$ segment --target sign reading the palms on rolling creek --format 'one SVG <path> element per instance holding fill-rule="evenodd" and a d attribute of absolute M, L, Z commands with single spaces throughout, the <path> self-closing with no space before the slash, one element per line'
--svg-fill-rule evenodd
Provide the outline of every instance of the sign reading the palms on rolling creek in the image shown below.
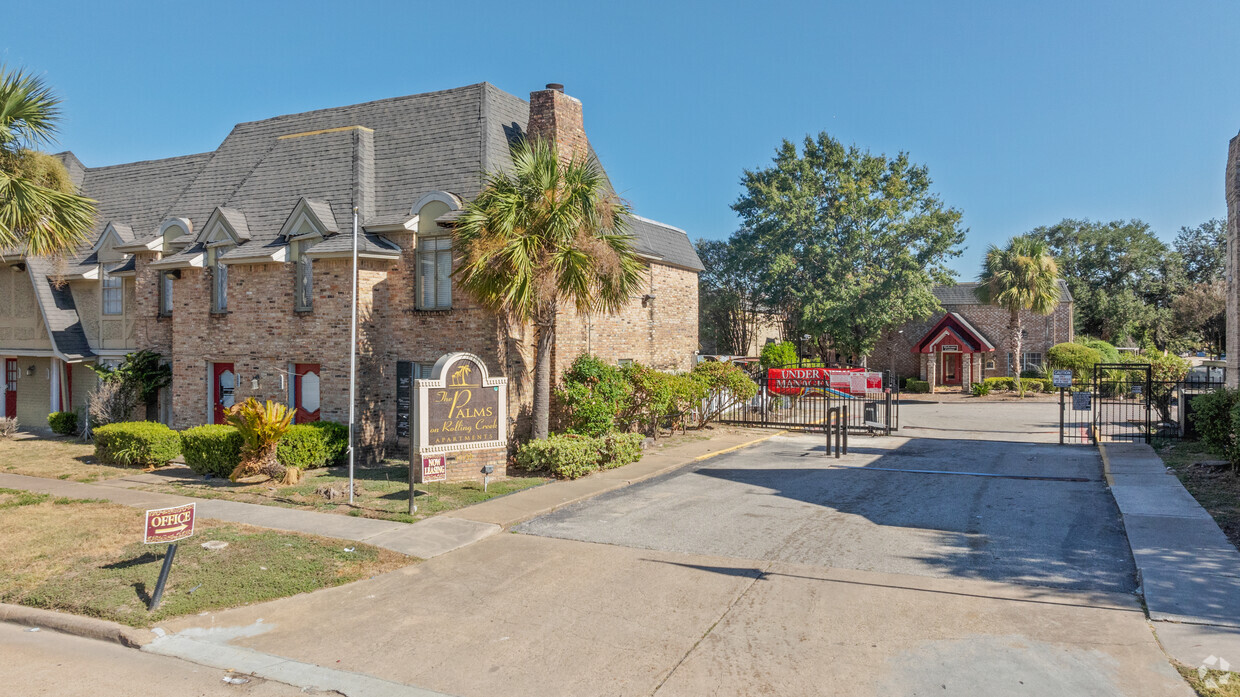
<path fill-rule="evenodd" d="M 482 360 L 469 353 L 453 353 L 440 358 L 434 368 L 430 379 L 417 380 L 418 404 L 417 412 L 419 449 L 424 452 L 477 449 L 505 445 L 507 432 L 507 412 L 506 378 L 491 378 Z"/>

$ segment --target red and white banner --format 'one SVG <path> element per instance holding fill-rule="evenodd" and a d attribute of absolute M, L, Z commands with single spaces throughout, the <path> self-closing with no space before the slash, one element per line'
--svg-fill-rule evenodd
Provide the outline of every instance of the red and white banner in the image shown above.
<path fill-rule="evenodd" d="M 883 389 L 882 374 L 877 372 L 867 372 L 863 369 L 791 368 L 769 368 L 767 378 L 767 390 L 773 393 L 789 396 L 800 396 L 806 394 L 828 395 L 835 392 L 839 396 L 864 397 L 882 393 Z"/>

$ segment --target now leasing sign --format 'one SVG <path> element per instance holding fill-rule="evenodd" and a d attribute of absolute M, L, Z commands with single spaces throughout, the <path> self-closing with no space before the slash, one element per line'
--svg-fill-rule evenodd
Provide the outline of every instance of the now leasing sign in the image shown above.
<path fill-rule="evenodd" d="M 149 544 L 172 543 L 189 537 L 194 534 L 195 504 L 192 503 L 176 507 L 151 510 L 146 511 L 144 543 Z"/>

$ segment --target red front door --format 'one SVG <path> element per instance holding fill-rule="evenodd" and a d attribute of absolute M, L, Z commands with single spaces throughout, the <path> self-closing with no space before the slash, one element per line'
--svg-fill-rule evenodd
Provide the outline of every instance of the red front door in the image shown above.
<path fill-rule="evenodd" d="M 944 385 L 960 385 L 962 380 L 961 371 L 961 360 L 962 354 L 958 353 L 944 353 L 942 356 L 942 376 L 941 383 Z"/>
<path fill-rule="evenodd" d="M 5 381 L 4 385 L 5 389 L 4 414 L 5 418 L 15 418 L 17 409 L 17 393 L 18 363 L 16 358 L 7 358 L 5 368 Z"/>
<path fill-rule="evenodd" d="M 320 420 L 320 400 L 321 372 L 319 364 L 295 364 L 294 389 L 295 419 L 296 423 L 305 423 Z"/>
<path fill-rule="evenodd" d="M 213 363 L 213 392 L 214 408 L 213 423 L 220 424 L 225 423 L 225 416 L 228 410 L 235 402 L 235 391 L 237 382 L 233 363 Z"/>

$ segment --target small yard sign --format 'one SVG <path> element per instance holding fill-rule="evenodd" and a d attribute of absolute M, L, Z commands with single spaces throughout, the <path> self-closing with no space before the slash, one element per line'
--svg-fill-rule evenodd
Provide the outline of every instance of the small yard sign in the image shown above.
<path fill-rule="evenodd" d="M 1074 392 L 1072 395 L 1072 409 L 1080 411 L 1091 410 L 1092 393 L 1088 392 Z"/>
<path fill-rule="evenodd" d="M 442 455 L 422 457 L 422 466 L 420 483 L 437 482 L 442 482 L 447 480 L 446 456 Z"/>
<path fill-rule="evenodd" d="M 176 507 L 150 510 L 146 511 L 144 544 L 154 544 L 173 543 L 194 535 L 195 508 L 196 504 L 192 503 Z"/>
<path fill-rule="evenodd" d="M 1061 387 L 1066 388 L 1071 387 L 1072 383 L 1073 375 L 1071 370 L 1054 370 L 1052 382 L 1054 387 Z"/>

